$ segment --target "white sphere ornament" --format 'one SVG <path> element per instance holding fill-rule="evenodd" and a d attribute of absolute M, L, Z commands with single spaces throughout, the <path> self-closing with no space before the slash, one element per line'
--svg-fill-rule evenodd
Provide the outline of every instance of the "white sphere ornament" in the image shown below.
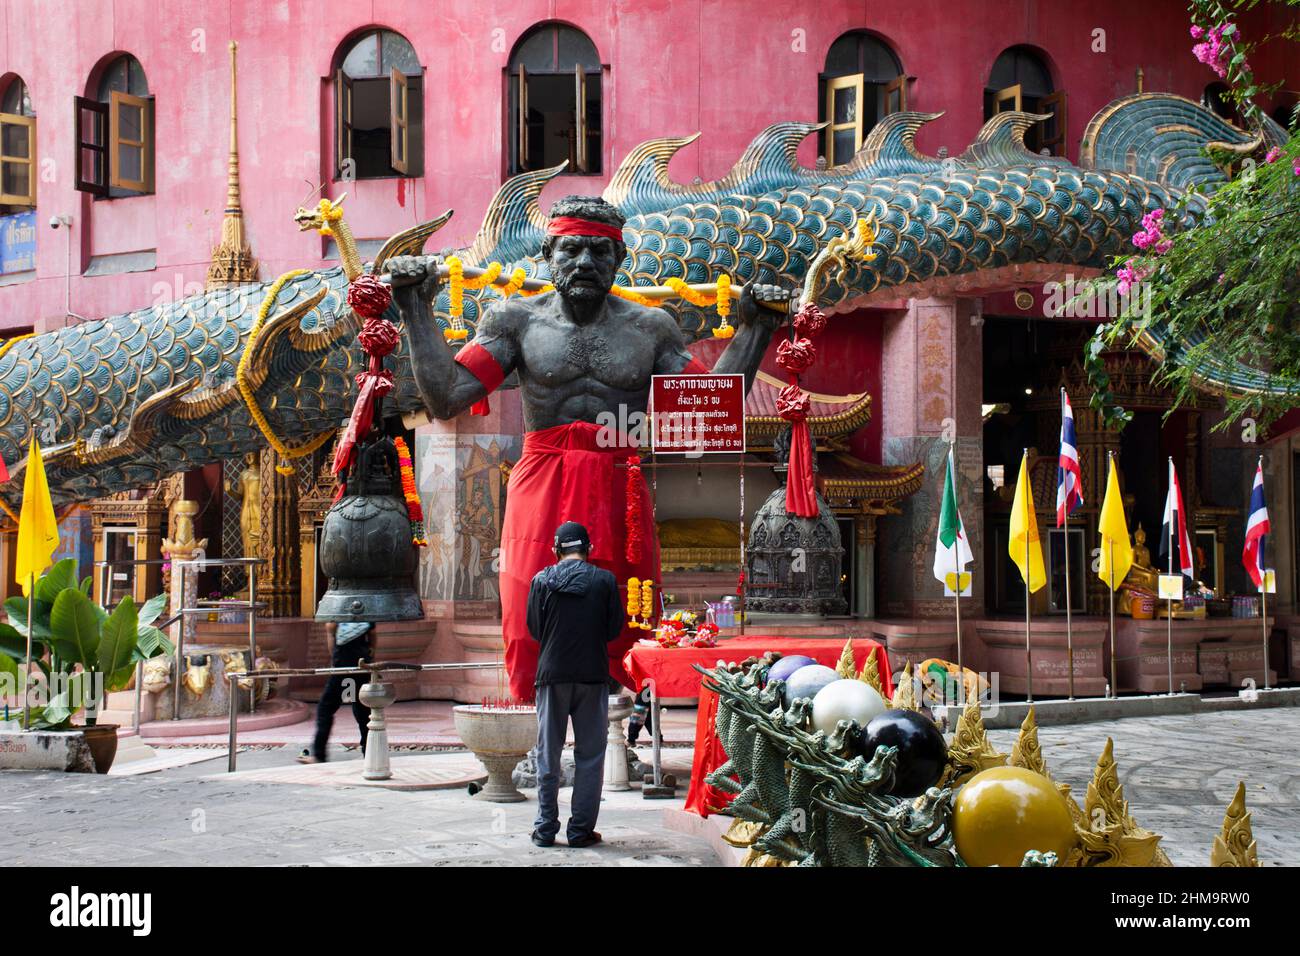
<path fill-rule="evenodd" d="M 815 729 L 831 734 L 835 731 L 839 720 L 854 720 L 863 728 L 876 716 L 886 711 L 887 705 L 879 693 L 866 683 L 853 679 L 838 679 L 822 688 L 813 699 L 812 718 Z"/>
<path fill-rule="evenodd" d="M 795 670 L 786 681 L 783 696 L 783 702 L 787 707 L 797 699 L 813 699 L 826 686 L 841 679 L 833 668 L 818 664 L 809 664 Z"/>

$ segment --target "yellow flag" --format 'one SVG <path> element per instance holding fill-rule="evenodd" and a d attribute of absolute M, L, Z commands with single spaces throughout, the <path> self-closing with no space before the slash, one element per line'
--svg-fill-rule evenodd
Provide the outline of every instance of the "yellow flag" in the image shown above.
<path fill-rule="evenodd" d="M 1010 523 L 1010 539 L 1008 547 L 1009 556 L 1019 569 L 1023 579 L 1027 581 L 1030 592 L 1036 592 L 1046 584 L 1046 577 L 1041 543 L 1037 527 L 1028 475 L 1027 453 L 1023 454 L 1013 502 Z"/>
<path fill-rule="evenodd" d="M 1133 563 L 1133 553 L 1125 518 L 1123 504 L 1113 459 L 1109 463 L 1107 485 L 1099 520 L 1099 531 L 1101 535 L 1101 550 L 1098 576 L 1109 587 L 1117 589 L 1124 580 Z M 1111 573 L 1112 561 L 1114 569 L 1113 586 Z"/>
<path fill-rule="evenodd" d="M 41 575 L 51 564 L 52 556 L 59 543 L 59 535 L 52 502 L 39 447 L 33 433 L 26 469 L 19 524 L 15 571 L 16 581 L 22 588 L 25 595 L 30 593 L 31 575 Z"/>

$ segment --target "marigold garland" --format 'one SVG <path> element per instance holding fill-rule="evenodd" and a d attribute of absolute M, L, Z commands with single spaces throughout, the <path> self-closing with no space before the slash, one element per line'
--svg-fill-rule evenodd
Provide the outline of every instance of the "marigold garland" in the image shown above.
<path fill-rule="evenodd" d="M 648 630 L 653 629 L 652 620 L 654 613 L 654 582 L 648 578 L 641 582 L 641 610 L 643 621 L 640 625 L 641 629 Z"/>
<path fill-rule="evenodd" d="M 719 325 L 711 331 L 714 338 L 732 338 L 735 333 L 734 328 L 729 324 L 728 319 L 730 314 L 732 294 L 730 277 L 724 273 L 717 278 L 716 310 L 719 317 Z"/>
<path fill-rule="evenodd" d="M 412 457 L 408 446 L 403 438 L 399 436 L 392 440 L 398 453 L 403 494 L 412 531 L 412 543 L 418 547 L 428 546 L 424 523 L 424 516 L 416 487 Z"/>
<path fill-rule="evenodd" d="M 630 618 L 629 627 L 640 628 L 642 624 L 636 619 L 640 608 L 640 579 L 634 576 L 628 579 L 627 586 L 627 612 Z"/>
<path fill-rule="evenodd" d="M 333 230 L 329 224 L 340 221 L 344 215 L 340 203 L 333 202 L 327 198 L 322 198 L 318 204 L 318 215 L 325 224 L 317 230 L 320 235 L 328 237 L 333 236 Z"/>
<path fill-rule="evenodd" d="M 275 466 L 276 473 L 286 476 L 294 474 L 296 470 L 289 460 L 310 455 L 334 436 L 333 430 L 327 431 L 297 448 L 290 448 L 278 438 L 259 406 L 248 379 L 248 367 L 255 343 L 265 321 L 275 303 L 282 288 L 289 281 L 309 271 L 303 268 L 282 274 L 268 289 L 252 327 L 236 370 L 236 384 L 254 422 L 267 441 L 281 457 L 281 462 Z M 328 200 L 322 200 L 322 216 L 324 207 Z M 343 214 L 339 211 L 336 221 Z"/>

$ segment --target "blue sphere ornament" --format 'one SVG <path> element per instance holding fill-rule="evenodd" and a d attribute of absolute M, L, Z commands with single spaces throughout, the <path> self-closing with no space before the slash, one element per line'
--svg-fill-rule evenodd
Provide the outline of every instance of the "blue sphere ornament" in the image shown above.
<path fill-rule="evenodd" d="M 787 707 L 795 700 L 804 698 L 813 699 L 823 687 L 841 679 L 833 668 L 814 663 L 805 665 L 796 670 L 787 680 L 783 692 L 783 702 Z"/>
<path fill-rule="evenodd" d="M 779 680 L 789 680 L 790 676 L 798 669 L 817 662 L 813 658 L 802 655 L 791 655 L 782 658 L 772 665 L 767 674 L 766 681 Z"/>
<path fill-rule="evenodd" d="M 853 679 L 838 679 L 822 688 L 813 700 L 812 719 L 814 728 L 829 735 L 835 731 L 840 721 L 856 721 L 860 728 L 867 725 L 873 718 L 885 711 L 887 706 L 878 692 L 866 683 Z"/>
<path fill-rule="evenodd" d="M 918 712 L 904 709 L 887 710 L 873 718 L 864 728 L 860 737 L 860 750 L 869 761 L 879 746 L 897 747 L 894 785 L 887 793 L 900 797 L 919 796 L 938 782 L 943 772 L 947 756 L 947 746 L 942 735 L 933 722 Z"/>

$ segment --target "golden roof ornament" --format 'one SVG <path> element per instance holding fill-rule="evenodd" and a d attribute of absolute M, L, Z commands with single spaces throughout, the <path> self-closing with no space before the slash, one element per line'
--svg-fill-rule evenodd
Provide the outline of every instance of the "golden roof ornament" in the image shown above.
<path fill-rule="evenodd" d="M 855 679 L 857 670 L 855 664 L 852 639 L 851 638 L 846 641 L 838 663 L 835 669 L 838 676 L 843 679 Z"/>
<path fill-rule="evenodd" d="M 938 786 L 951 788 L 959 785 L 983 770 L 1006 765 L 1008 756 L 999 752 L 990 744 L 981 716 L 979 701 L 975 695 L 967 698 L 965 709 L 959 719 L 948 754 L 948 765 Z"/>
<path fill-rule="evenodd" d="M 1215 836 L 1210 856 L 1211 867 L 1259 867 L 1256 844 L 1253 837 L 1250 812 L 1246 809 L 1244 781 L 1238 783 L 1234 797 L 1226 811 L 1221 833 Z"/>
<path fill-rule="evenodd" d="M 913 675 L 913 663 L 908 659 L 890 704 L 891 709 L 897 709 L 918 710 L 915 692 L 915 681 Z"/>
<path fill-rule="evenodd" d="M 1113 740 L 1108 737 L 1104 750 L 1097 763 L 1084 803 L 1084 821 L 1075 823 L 1082 849 L 1081 865 L 1123 867 L 1172 866 L 1171 862 L 1158 845 L 1162 837 L 1139 826 L 1128 811 L 1113 754 Z"/>
<path fill-rule="evenodd" d="M 231 88 L 230 115 L 230 141 L 227 176 L 228 189 L 219 245 L 213 250 L 206 283 L 208 290 L 258 281 L 258 267 L 244 233 L 240 192 L 237 128 L 236 42 L 232 40 L 229 45 Z"/>
<path fill-rule="evenodd" d="M 884 697 L 882 682 L 874 652 L 868 655 L 857 679 L 869 685 Z"/>

